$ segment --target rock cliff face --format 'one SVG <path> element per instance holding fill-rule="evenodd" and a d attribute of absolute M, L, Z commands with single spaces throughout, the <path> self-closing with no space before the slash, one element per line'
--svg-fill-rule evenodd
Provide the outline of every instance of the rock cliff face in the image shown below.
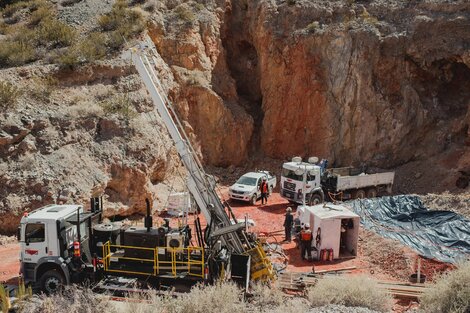
<path fill-rule="evenodd" d="M 206 161 L 217 165 L 238 164 L 246 158 L 246 153 L 260 152 L 274 158 L 283 158 L 295 155 L 327 157 L 337 165 L 367 163 L 371 165 L 390 168 L 417 159 L 424 159 L 444 151 L 454 144 L 461 146 L 467 137 L 470 90 L 469 46 L 470 40 L 470 4 L 460 1 L 450 3 L 442 1 L 413 2 L 405 1 L 369 1 L 361 2 L 327 1 L 251 1 L 233 0 L 216 2 L 199 9 L 195 2 L 169 5 L 161 9 L 164 17 L 152 26 L 152 36 L 163 58 L 171 67 L 181 88 L 175 98 L 184 118 L 192 125 Z M 183 16 L 183 22 L 174 22 L 177 15 Z"/>
<path fill-rule="evenodd" d="M 210 0 L 198 1 L 162 0 L 148 6 L 148 33 L 158 49 L 157 70 L 193 144 L 207 165 L 253 167 L 251 161 L 265 158 L 282 159 L 296 155 L 326 157 L 336 166 L 366 164 L 384 168 L 402 167 L 404 173 L 401 185 L 411 192 L 414 181 L 454 182 L 459 169 L 470 174 L 469 132 L 470 70 L 470 3 L 466 1 L 416 1 Z M 56 66 L 41 63 L 0 70 L 0 80 L 10 82 L 23 90 L 16 109 L 7 108 L 0 117 L 0 230 L 16 229 L 17 216 L 10 220 L 11 212 L 16 214 L 56 201 L 85 203 L 89 196 L 104 192 L 108 197 L 107 213 L 127 215 L 143 210 L 145 197 L 157 199 L 152 185 L 176 174 L 177 159 L 161 122 L 155 117 L 150 100 L 132 66 L 114 57 L 71 72 L 58 70 Z M 97 13 L 110 11 L 112 1 L 75 2 L 62 19 L 73 24 L 83 15 L 92 21 Z M 126 102 L 134 113 L 124 118 L 114 113 L 105 113 L 100 104 Z M 440 158 L 438 171 L 427 171 L 436 157 Z M 45 83 L 51 76 L 58 84 L 49 89 Z"/>

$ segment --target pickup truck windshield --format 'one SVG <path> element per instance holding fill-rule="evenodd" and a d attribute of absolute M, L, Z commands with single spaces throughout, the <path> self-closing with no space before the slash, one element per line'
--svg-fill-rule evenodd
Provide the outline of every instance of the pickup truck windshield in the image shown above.
<path fill-rule="evenodd" d="M 254 186 L 256 185 L 257 179 L 252 177 L 250 177 L 242 176 L 236 183 L 238 184 Z"/>

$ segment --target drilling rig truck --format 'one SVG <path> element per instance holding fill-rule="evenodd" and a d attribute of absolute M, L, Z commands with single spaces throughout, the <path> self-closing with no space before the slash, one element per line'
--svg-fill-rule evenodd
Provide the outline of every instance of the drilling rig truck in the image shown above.
<path fill-rule="evenodd" d="M 141 279 L 158 286 L 163 283 L 167 285 L 190 285 L 197 282 L 210 282 L 220 278 L 230 278 L 246 286 L 251 281 L 272 279 L 274 274 L 272 265 L 256 236 L 248 231 L 247 221 L 238 221 L 227 202 L 221 200 L 216 192 L 216 183 L 213 177 L 206 174 L 178 118 L 159 81 L 155 68 L 157 52 L 152 42 L 148 38 L 128 51 L 124 57 L 132 61 L 142 79 L 188 173 L 187 188 L 208 225 L 203 231 L 198 217 L 195 223 L 195 241 L 189 225 L 171 227 L 168 222 L 158 227 L 153 227 L 150 203 L 146 198 L 147 212 L 143 227 L 130 227 L 115 223 L 102 223 L 102 198 L 92 198 L 90 211 L 86 210 L 80 205 L 50 205 L 25 214 L 19 227 L 21 271 L 25 282 L 34 284 L 46 293 L 53 293 L 66 284 L 84 282 L 97 283 L 105 277 L 129 277 Z"/>

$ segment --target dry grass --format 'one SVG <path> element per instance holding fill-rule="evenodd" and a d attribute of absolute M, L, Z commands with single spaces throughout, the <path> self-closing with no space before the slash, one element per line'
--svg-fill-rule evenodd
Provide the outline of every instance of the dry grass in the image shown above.
<path fill-rule="evenodd" d="M 192 22 L 196 20 L 196 15 L 191 9 L 188 5 L 183 3 L 183 4 L 177 6 L 174 11 L 175 11 L 177 17 L 182 20 L 186 22 Z"/>
<path fill-rule="evenodd" d="M 54 18 L 48 17 L 50 18 L 46 18 L 40 22 L 36 31 L 39 43 L 45 43 L 51 45 L 54 47 L 61 47 L 68 46 L 72 44 L 76 36 L 74 29 L 66 24 Z"/>
<path fill-rule="evenodd" d="M 308 290 L 308 299 L 313 306 L 324 306 L 330 304 L 337 304 L 352 307 L 363 307 L 382 312 L 389 312 L 392 304 L 391 298 L 384 290 L 379 288 L 376 282 L 364 276 L 352 276 L 347 278 L 335 277 L 327 277 L 319 280 L 316 285 Z"/>
<path fill-rule="evenodd" d="M 58 85 L 58 80 L 50 76 L 42 78 L 36 77 L 32 79 L 32 83 L 30 86 L 29 95 L 34 98 L 42 102 L 50 103 L 50 97 L 56 89 Z"/>
<path fill-rule="evenodd" d="M 463 313 L 470 312 L 470 262 L 467 262 L 459 266 L 457 270 L 446 273 L 436 280 L 435 284 L 428 285 L 428 288 L 421 299 L 421 307 L 424 312 L 441 313 Z"/>
<path fill-rule="evenodd" d="M 127 120 L 134 118 L 137 114 L 128 96 L 124 95 L 118 95 L 110 99 L 104 101 L 100 104 L 103 109 L 105 113 L 115 114 Z"/>
<path fill-rule="evenodd" d="M 21 95 L 21 91 L 17 87 L 10 83 L 6 81 L 0 81 L 0 107 L 3 111 L 6 110 L 11 109 L 15 107 L 19 97 Z"/>
<path fill-rule="evenodd" d="M 107 14 L 102 15 L 99 19 L 98 22 L 102 30 L 108 32 L 107 46 L 112 49 L 117 49 L 121 47 L 125 41 L 138 34 L 144 30 L 144 20 L 142 14 L 138 11 L 133 9 L 129 9 L 125 0 L 118 0 L 113 6 L 112 10 Z"/>
<path fill-rule="evenodd" d="M 52 18 L 53 16 L 52 10 L 50 6 L 44 5 L 45 6 L 40 6 L 31 14 L 29 22 L 29 25 L 33 26 L 37 25 L 42 21 L 48 18 Z"/>
<path fill-rule="evenodd" d="M 26 301 L 20 302 L 17 306 L 17 312 L 22 313 L 47 313 L 66 312 L 70 313 L 101 312 L 116 312 L 109 304 L 109 300 L 106 298 L 95 294 L 89 289 L 84 289 L 73 286 L 70 286 L 60 293 L 50 296 L 40 295 Z"/>

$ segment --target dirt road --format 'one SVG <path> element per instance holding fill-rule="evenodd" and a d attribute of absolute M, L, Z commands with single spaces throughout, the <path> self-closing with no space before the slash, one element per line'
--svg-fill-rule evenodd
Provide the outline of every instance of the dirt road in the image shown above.
<path fill-rule="evenodd" d="M 17 277 L 19 272 L 19 255 L 20 251 L 19 244 L 13 243 L 14 244 L 0 245 L 0 282 L 5 282 L 14 283 L 15 277 Z"/>

